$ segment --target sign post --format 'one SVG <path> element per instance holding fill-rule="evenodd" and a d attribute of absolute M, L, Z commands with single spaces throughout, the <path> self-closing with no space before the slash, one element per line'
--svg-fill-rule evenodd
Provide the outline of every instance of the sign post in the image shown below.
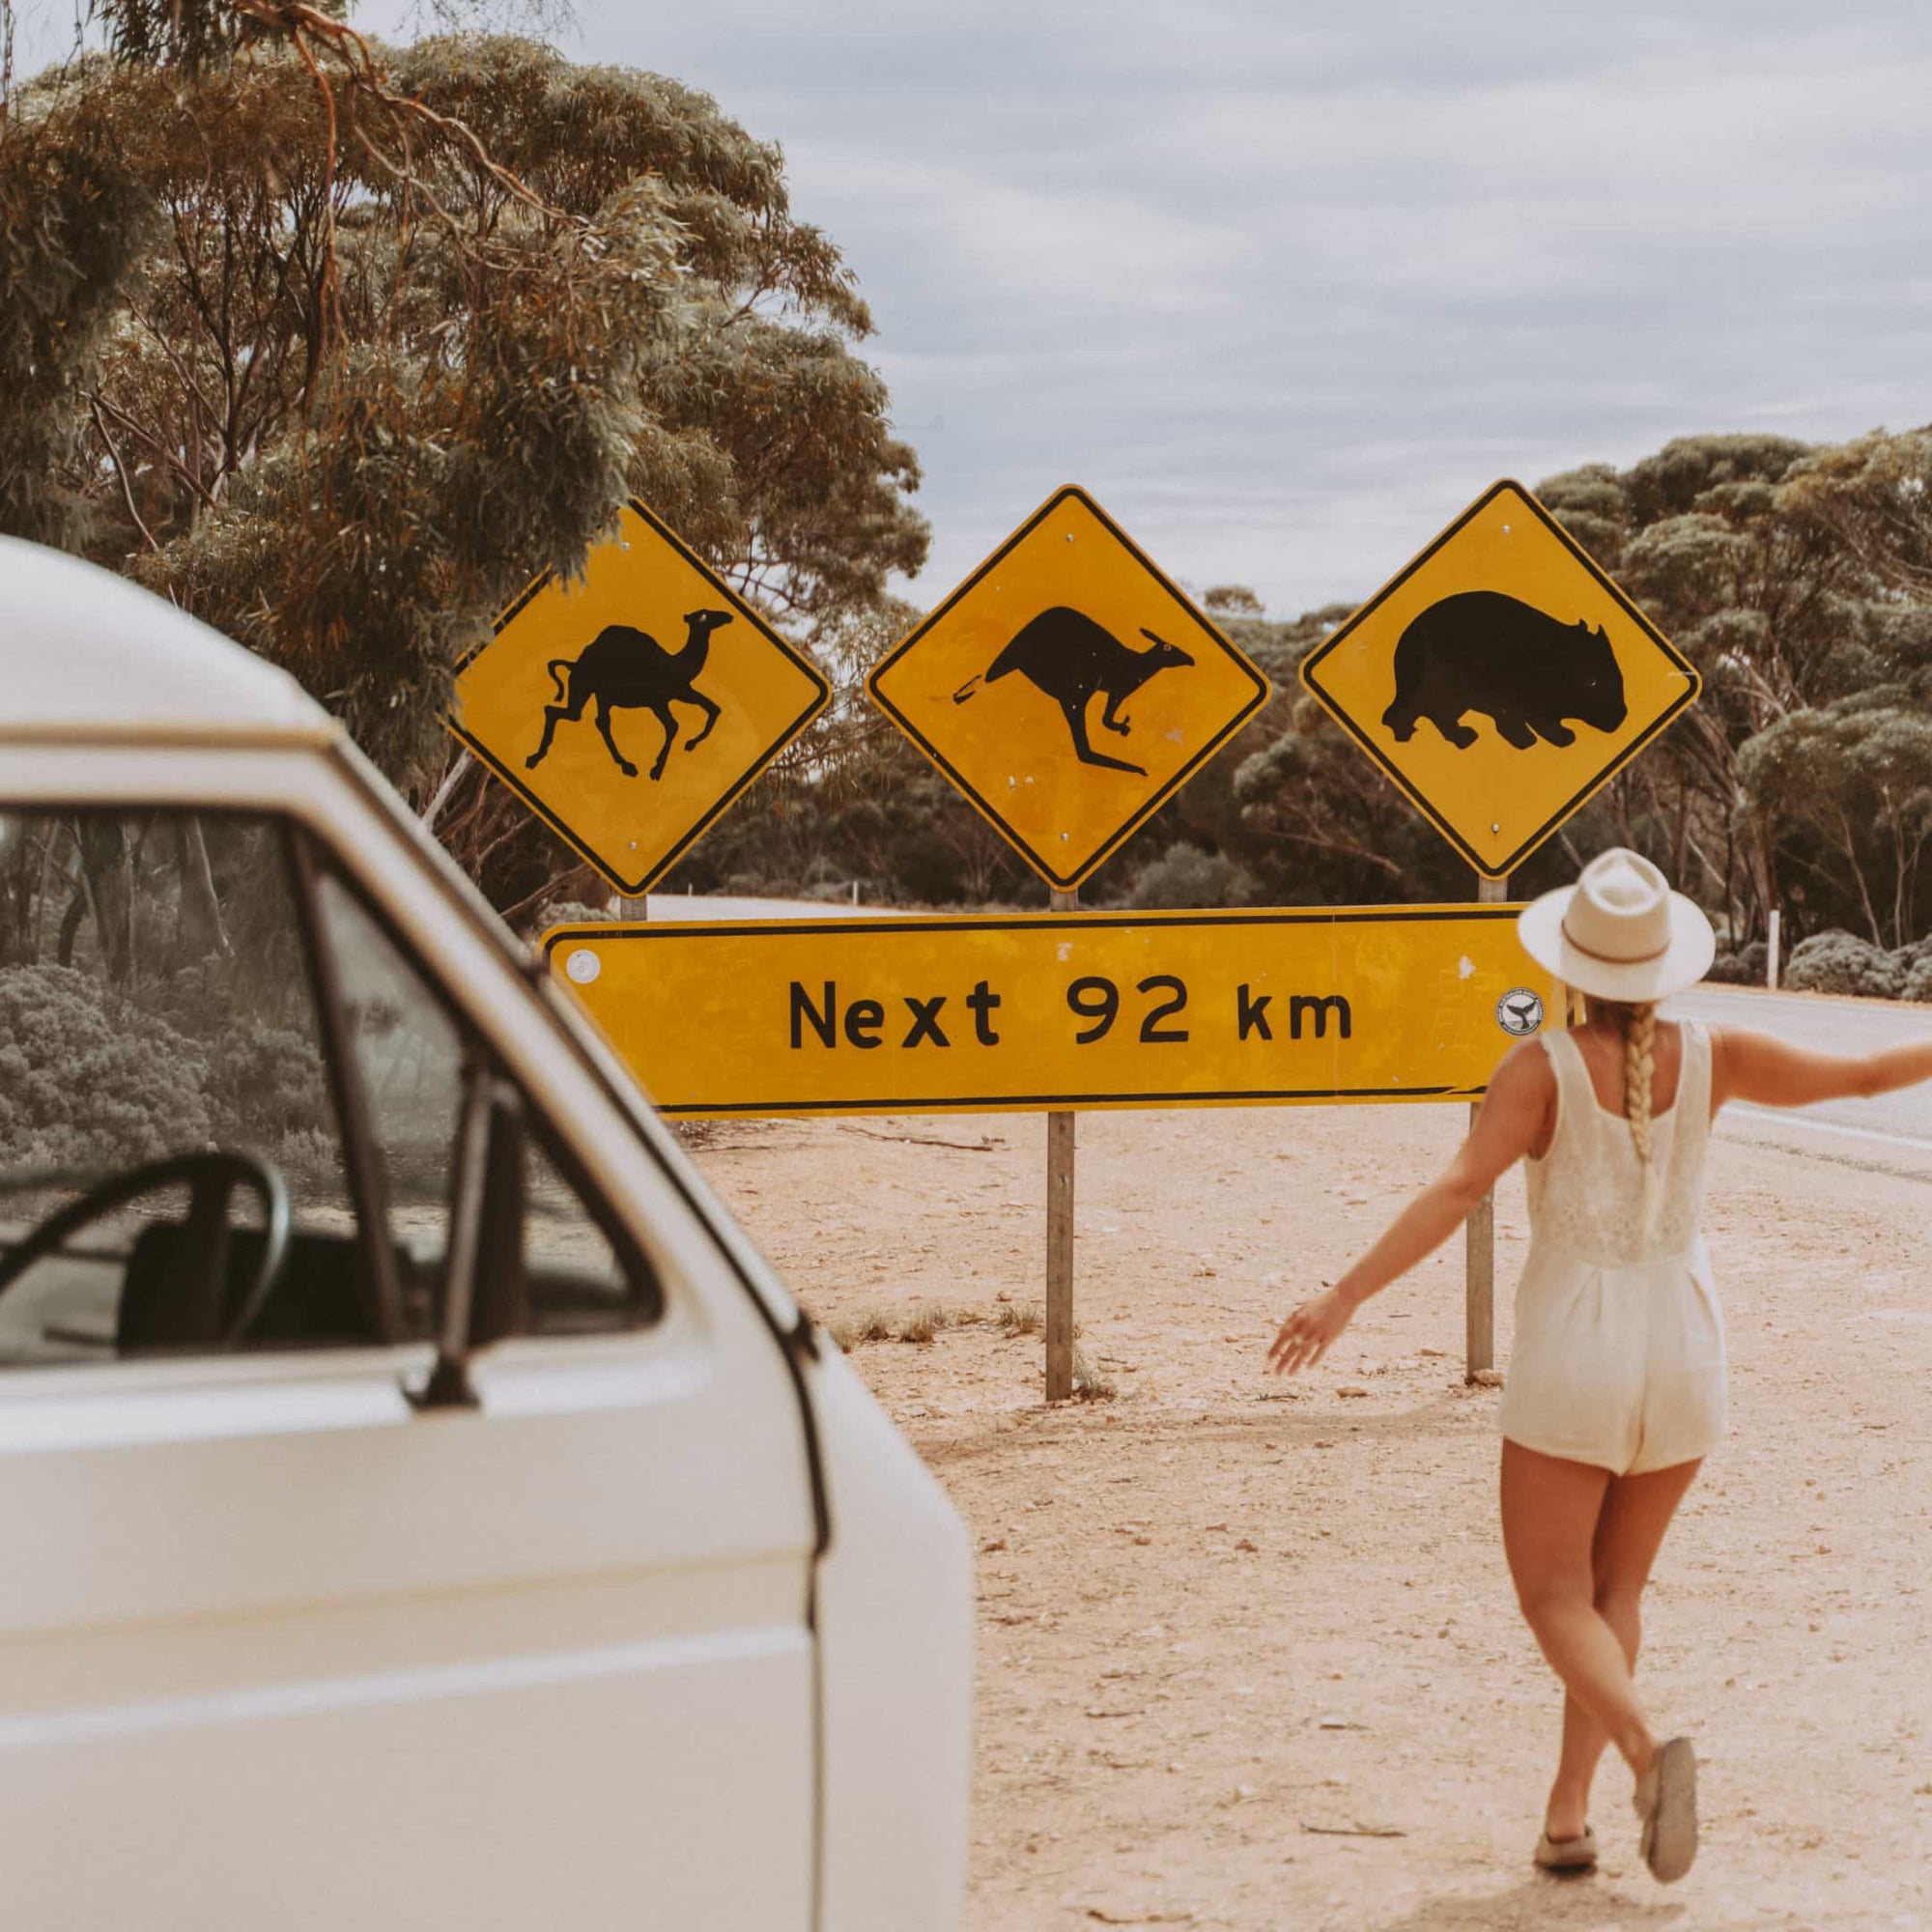
<path fill-rule="evenodd" d="M 1514 1038 L 1535 1030 L 1555 987 L 1520 949 L 1511 905 L 1275 909 L 1157 914 L 1078 912 L 1067 891 L 1044 916 L 558 926 L 542 940 L 549 965 L 575 992 L 667 1116 L 694 1117 L 1020 1110 L 1047 1113 L 1046 1387 L 1050 1402 L 1073 1395 L 1074 1108 L 1300 1103 L 1472 1101 Z"/>
<path fill-rule="evenodd" d="M 1479 1375 L 1494 1371 L 1494 1192 L 1490 1191 L 1470 1215 L 1465 1228 L 1465 1378 L 1473 1381 Z M 1478 902 L 1500 903 L 1507 899 L 1507 881 L 1479 879 Z M 1469 1120 L 1472 1127 L 1483 1104 L 1479 1099 L 1470 1103 Z"/>
<path fill-rule="evenodd" d="M 1079 884 L 1258 711 L 1268 696 L 1268 683 L 1081 489 L 1069 486 L 1056 493 L 867 676 L 869 696 L 1048 884 L 1055 912 L 1073 908 Z M 1046 1397 L 1055 1402 L 1072 1394 L 1072 1275 L 1075 1123 L 1070 1109 L 1048 1112 Z"/>
<path fill-rule="evenodd" d="M 1073 1394 L 1073 1274 L 1075 1221 L 1076 1116 L 1071 1110 L 1056 1109 L 1047 1113 L 1045 1332 L 1045 1399 L 1050 1403 L 1066 1400 Z M 1049 895 L 1052 911 L 1071 911 L 1078 906 L 1078 890 L 1055 891 Z"/>
<path fill-rule="evenodd" d="M 1699 674 L 1530 494 L 1508 480 L 1497 482 L 1302 663 L 1301 682 L 1478 872 L 1480 902 L 1501 901 L 1509 874 L 1698 696 Z M 1472 1212 L 1466 1227 L 1465 1373 L 1471 1380 L 1493 1377 L 1494 1206 L 1492 1194 Z M 1518 1008 L 1523 1037 L 1540 1028 L 1546 1013 Z"/>

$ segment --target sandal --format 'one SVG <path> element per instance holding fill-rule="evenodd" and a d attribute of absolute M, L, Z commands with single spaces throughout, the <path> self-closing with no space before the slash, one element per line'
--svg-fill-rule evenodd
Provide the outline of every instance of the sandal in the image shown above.
<path fill-rule="evenodd" d="M 1651 1873 L 1660 1883 L 1670 1884 L 1683 1877 L 1692 1865 L 1698 1843 L 1694 1754 L 1690 1741 L 1680 1736 L 1658 1747 L 1651 1768 L 1637 1783 L 1633 1803 L 1641 1822 L 1640 1852 Z"/>
<path fill-rule="evenodd" d="M 1580 1872 L 1594 1870 L 1598 1861 L 1598 1844 L 1592 1828 L 1586 1824 L 1581 1835 L 1554 1840 L 1546 1832 L 1540 1836 L 1533 1855 L 1537 1867 L 1553 1872 Z"/>

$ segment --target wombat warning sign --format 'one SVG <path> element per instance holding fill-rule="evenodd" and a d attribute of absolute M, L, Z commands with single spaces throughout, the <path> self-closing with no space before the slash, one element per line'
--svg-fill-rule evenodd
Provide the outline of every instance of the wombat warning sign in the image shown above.
<path fill-rule="evenodd" d="M 1700 689 L 1696 671 L 1553 518 L 1520 485 L 1499 481 L 1303 663 L 1300 675 L 1308 689 L 1485 877 L 1505 877 L 1693 699 Z"/>

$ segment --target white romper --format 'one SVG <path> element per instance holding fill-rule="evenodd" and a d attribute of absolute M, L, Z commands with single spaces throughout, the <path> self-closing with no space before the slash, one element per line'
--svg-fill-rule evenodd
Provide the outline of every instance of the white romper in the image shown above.
<path fill-rule="evenodd" d="M 1526 1448 L 1627 1474 L 1660 1469 L 1703 1456 L 1721 1439 L 1727 1419 L 1724 1335 L 1701 1228 L 1711 1095 L 1711 1039 L 1702 1025 L 1682 1025 L 1682 1065 L 1674 1104 L 1653 1119 L 1655 1191 L 1649 1231 L 1642 1228 L 1643 1176 L 1625 1119 L 1601 1105 L 1577 1042 L 1559 1028 L 1542 1036 L 1557 1083 L 1555 1131 L 1544 1158 L 1525 1162 L 1531 1245 L 1517 1296 L 1514 1341 L 1500 1410 L 1501 1434 Z"/>

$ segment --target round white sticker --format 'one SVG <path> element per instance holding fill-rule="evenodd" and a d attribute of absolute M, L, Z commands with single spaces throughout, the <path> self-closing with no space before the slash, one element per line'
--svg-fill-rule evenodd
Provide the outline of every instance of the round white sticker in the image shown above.
<path fill-rule="evenodd" d="M 565 972 L 572 981 L 579 984 L 588 984 L 597 979 L 601 970 L 601 962 L 595 952 L 586 949 L 581 949 L 571 952 L 566 961 Z"/>
<path fill-rule="evenodd" d="M 1503 1031 L 1515 1037 L 1526 1037 L 1541 1030 L 1544 1017 L 1544 1001 L 1533 989 L 1518 988 L 1507 992 L 1498 1002 L 1495 1009 L 1497 1022 Z"/>

